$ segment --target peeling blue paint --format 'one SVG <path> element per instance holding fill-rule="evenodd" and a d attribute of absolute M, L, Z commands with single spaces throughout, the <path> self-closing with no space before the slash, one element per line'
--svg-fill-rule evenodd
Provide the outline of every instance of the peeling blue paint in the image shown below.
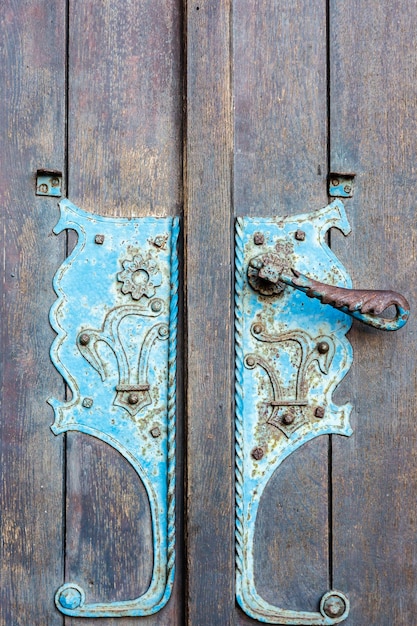
<path fill-rule="evenodd" d="M 148 590 L 137 599 L 118 602 L 89 604 L 81 587 L 75 583 L 66 583 L 57 592 L 55 598 L 57 608 L 66 615 L 85 617 L 109 617 L 149 615 L 164 607 L 170 596 L 175 572 L 175 411 L 176 389 L 176 343 L 178 300 L 178 262 L 176 249 L 179 227 L 178 218 L 110 218 L 86 213 L 67 200 L 60 202 L 61 218 L 53 231 L 57 234 L 66 229 L 74 229 L 78 235 L 78 244 L 55 275 L 54 286 L 58 299 L 51 308 L 50 321 L 57 335 L 51 349 L 51 359 L 69 386 L 72 396 L 71 401 L 49 400 L 55 412 L 55 420 L 51 428 L 55 435 L 73 430 L 94 436 L 118 450 L 132 466 L 145 487 L 149 499 L 153 533 L 153 574 Z"/>
<path fill-rule="evenodd" d="M 338 623 L 348 617 L 349 601 L 343 593 L 334 590 L 324 595 L 318 612 L 307 612 L 277 607 L 264 600 L 257 592 L 254 575 L 254 540 L 258 507 L 267 483 L 285 459 L 305 443 L 318 436 L 333 434 L 349 436 L 352 432 L 349 422 L 352 405 L 337 406 L 332 399 L 332 393 L 348 371 L 352 362 L 352 349 L 345 336 L 353 321 L 341 311 L 331 308 L 284 284 L 264 282 L 258 278 L 259 258 L 268 254 L 277 266 L 292 267 L 318 280 L 344 287 L 352 286 L 348 274 L 326 243 L 326 232 L 334 226 L 347 235 L 350 229 L 342 203 L 337 200 L 321 210 L 292 217 L 264 219 L 260 218 L 238 218 L 236 226 L 236 305 L 235 310 L 236 366 L 236 594 L 238 603 L 250 617 L 266 623 L 294 625 L 328 625 Z"/>

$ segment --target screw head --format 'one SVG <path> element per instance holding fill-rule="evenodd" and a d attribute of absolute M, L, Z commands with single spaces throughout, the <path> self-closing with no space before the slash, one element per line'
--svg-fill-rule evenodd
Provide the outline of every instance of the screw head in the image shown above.
<path fill-rule="evenodd" d="M 102 245 L 104 242 L 105 236 L 102 234 L 96 234 L 95 237 L 95 243 L 99 245 Z"/>
<path fill-rule="evenodd" d="M 264 243 L 264 234 L 260 232 L 256 232 L 255 234 L 254 232 L 254 241 L 255 245 L 263 245 Z"/>
<path fill-rule="evenodd" d="M 151 309 L 153 312 L 157 312 L 161 311 L 162 307 L 162 302 L 159 300 L 154 300 L 151 304 Z"/>
<path fill-rule="evenodd" d="M 332 179 L 331 184 L 331 185 L 335 187 L 339 185 L 339 180 L 337 179 Z"/>
<path fill-rule="evenodd" d="M 258 323 L 253 326 L 253 333 L 256 334 L 260 334 L 262 332 L 263 328 L 264 327 L 260 324 Z"/>
<path fill-rule="evenodd" d="M 344 192 L 346 193 L 350 193 L 352 189 L 351 185 L 345 185 L 344 188 Z"/>
<path fill-rule="evenodd" d="M 161 325 L 158 330 L 158 333 L 161 338 L 163 338 L 167 337 L 168 333 L 168 327 L 165 325 Z"/>
<path fill-rule="evenodd" d="M 290 413 L 287 413 L 282 416 L 282 420 L 283 424 L 287 425 L 291 425 L 294 421 L 295 420 L 295 416 L 294 415 Z"/>
<path fill-rule="evenodd" d="M 55 187 L 59 186 L 60 182 L 58 178 L 52 178 L 51 180 L 51 184 L 54 188 Z"/>
<path fill-rule="evenodd" d="M 253 367 L 255 364 L 255 358 L 252 356 L 248 356 L 246 359 L 246 365 L 249 367 Z"/>
<path fill-rule="evenodd" d="M 40 192 L 45 194 L 48 193 L 49 189 L 48 185 L 44 183 L 40 184 L 38 189 L 39 189 Z"/>
<path fill-rule="evenodd" d="M 320 406 L 315 409 L 315 416 L 320 419 L 324 417 L 325 413 L 325 408 Z"/>
<path fill-rule="evenodd" d="M 162 236 L 157 236 L 154 241 L 154 245 L 159 248 L 163 247 L 165 243 L 165 238 Z"/>
<path fill-rule="evenodd" d="M 85 398 L 84 398 L 82 402 L 82 406 L 85 408 L 91 408 L 93 405 L 93 399 L 91 398 L 87 397 Z"/>
<path fill-rule="evenodd" d="M 88 344 L 90 341 L 90 336 L 86 333 L 82 333 L 79 338 L 79 343 L 84 346 L 88 345 Z"/>
<path fill-rule="evenodd" d="M 317 344 L 317 348 L 319 353 L 322 354 L 326 354 L 329 350 L 329 345 L 327 342 L 323 341 Z"/>
<path fill-rule="evenodd" d="M 295 239 L 299 241 L 304 241 L 306 236 L 304 231 L 300 230 L 297 230 L 295 233 Z"/>
<path fill-rule="evenodd" d="M 60 605 L 64 608 L 70 609 L 74 609 L 80 606 L 82 602 L 82 596 L 81 592 L 77 589 L 72 587 L 67 587 L 61 591 L 59 597 L 59 601 Z"/>
<path fill-rule="evenodd" d="M 261 460 L 264 455 L 264 451 L 261 447 L 257 447 L 252 450 L 251 455 L 255 460 Z"/>
<path fill-rule="evenodd" d="M 152 437 L 154 438 L 158 438 L 161 434 L 159 427 L 153 427 L 150 432 Z"/>
<path fill-rule="evenodd" d="M 128 396 L 128 402 L 130 405 L 134 405 L 138 403 L 139 399 L 139 397 L 138 393 L 134 392 L 130 392 Z"/>
<path fill-rule="evenodd" d="M 346 605 L 343 599 L 337 595 L 330 595 L 325 601 L 323 605 L 323 610 L 326 615 L 331 618 L 336 618 L 342 616 L 346 609 Z"/>

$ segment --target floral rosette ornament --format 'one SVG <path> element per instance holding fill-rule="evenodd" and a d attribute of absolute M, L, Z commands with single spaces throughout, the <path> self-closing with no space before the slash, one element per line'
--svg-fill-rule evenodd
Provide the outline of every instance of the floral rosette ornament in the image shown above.
<path fill-rule="evenodd" d="M 131 294 L 132 300 L 139 300 L 143 297 L 151 298 L 155 295 L 156 287 L 160 286 L 162 281 L 162 276 L 157 264 L 154 260 L 150 258 L 146 259 L 139 254 L 131 260 L 126 260 L 122 261 L 123 271 L 117 275 L 117 280 L 123 283 L 121 290 L 123 294 Z"/>

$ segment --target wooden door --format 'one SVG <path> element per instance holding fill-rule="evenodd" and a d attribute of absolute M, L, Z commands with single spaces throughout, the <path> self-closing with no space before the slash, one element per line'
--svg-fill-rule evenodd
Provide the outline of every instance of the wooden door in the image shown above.
<path fill-rule="evenodd" d="M 1 9 L 1 192 L 3 264 L 2 299 L 1 537 L 0 626 L 115 625 L 248 625 L 256 623 L 234 605 L 234 474 L 233 233 L 235 216 L 290 215 L 327 205 L 329 173 L 354 173 L 354 195 L 344 203 L 353 232 L 347 239 L 332 231 L 330 243 L 359 288 L 395 288 L 415 303 L 415 202 L 417 125 L 416 46 L 417 9 L 414 3 L 344 0 L 323 1 L 173 0 L 111 1 L 4 0 Z M 51 278 L 74 244 L 72 237 L 51 235 L 58 218 L 56 198 L 35 196 L 36 172 L 44 167 L 63 171 L 63 195 L 86 210 L 110 216 L 180 216 L 182 227 L 181 253 L 183 306 L 180 322 L 178 404 L 177 571 L 172 600 L 157 614 L 144 618 L 67 619 L 54 608 L 53 594 L 63 581 L 77 579 L 94 601 L 126 599 L 146 591 L 151 569 L 151 533 L 148 502 L 143 487 L 119 455 L 90 436 L 71 434 L 55 437 L 50 430 L 52 412 L 46 401 L 49 396 L 64 398 L 65 386 L 48 358 L 54 335 L 48 324 L 48 311 L 55 299 Z M 403 626 L 415 623 L 417 582 L 416 529 L 415 318 L 400 333 L 381 333 L 355 323 L 349 336 L 354 349 L 354 367 L 338 389 L 336 400 L 353 402 L 352 437 L 320 437 L 288 458 L 268 485 L 257 523 L 255 574 L 259 593 L 273 604 L 313 612 L 324 592 L 334 587 L 346 593 L 352 602 L 347 626 Z"/>

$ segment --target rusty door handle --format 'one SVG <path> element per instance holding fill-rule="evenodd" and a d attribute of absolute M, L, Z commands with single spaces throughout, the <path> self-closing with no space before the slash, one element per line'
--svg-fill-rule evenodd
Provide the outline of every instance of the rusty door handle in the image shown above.
<path fill-rule="evenodd" d="M 274 254 L 266 254 L 251 260 L 249 264 L 248 273 L 249 279 L 253 287 L 259 286 L 260 281 L 265 282 L 264 288 L 275 286 L 275 294 L 283 290 L 285 284 L 303 292 L 309 297 L 319 299 L 323 304 L 327 304 L 357 319 L 366 324 L 381 330 L 393 331 L 399 329 L 406 324 L 410 313 L 410 305 L 404 296 L 394 291 L 388 290 L 374 290 L 348 289 L 320 282 L 303 274 L 292 268 L 288 269 L 279 267 L 276 262 Z M 380 315 L 391 306 L 395 306 L 396 314 L 394 318 L 385 318 Z"/>

